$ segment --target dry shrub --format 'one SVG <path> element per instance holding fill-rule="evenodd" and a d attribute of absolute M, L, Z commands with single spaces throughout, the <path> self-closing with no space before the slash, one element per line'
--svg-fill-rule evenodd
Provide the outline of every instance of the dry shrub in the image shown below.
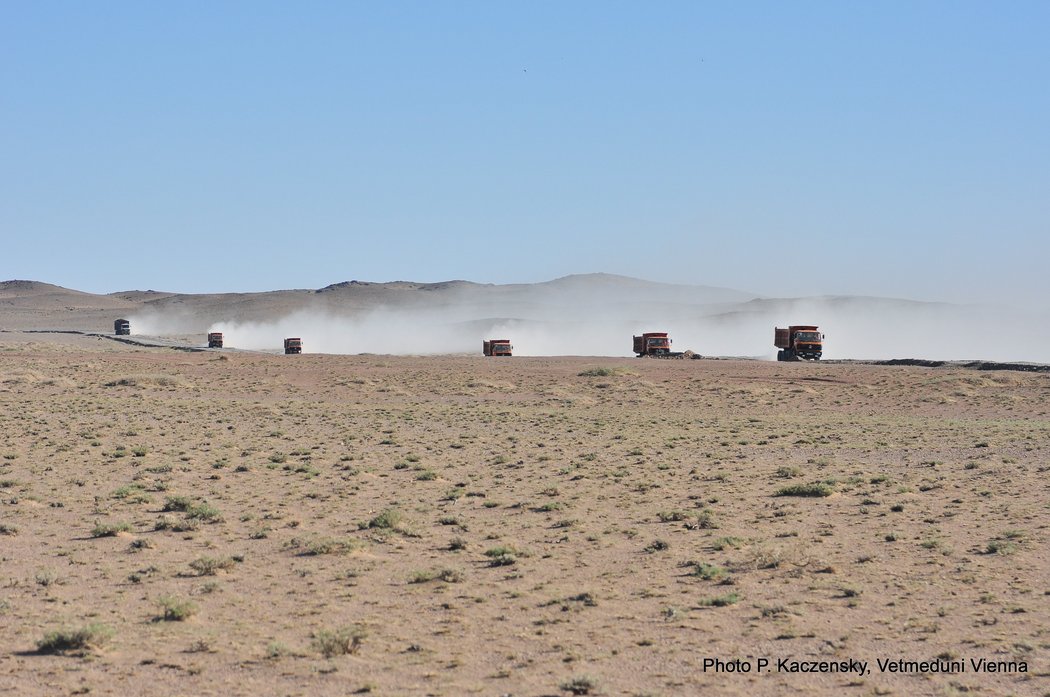
<path fill-rule="evenodd" d="M 106 387 L 126 386 L 137 387 L 155 386 L 162 387 L 182 387 L 186 385 L 185 379 L 179 376 L 173 376 L 161 374 L 139 374 L 135 375 L 130 375 L 105 383 Z"/>

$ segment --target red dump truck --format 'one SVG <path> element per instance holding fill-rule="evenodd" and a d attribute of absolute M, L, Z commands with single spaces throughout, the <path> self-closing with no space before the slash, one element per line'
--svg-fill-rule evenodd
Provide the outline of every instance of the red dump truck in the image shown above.
<path fill-rule="evenodd" d="M 284 354 L 302 354 L 302 339 L 297 337 L 284 339 Z"/>
<path fill-rule="evenodd" d="M 633 351 L 640 357 L 673 358 L 681 358 L 685 355 L 681 352 L 672 352 L 671 347 L 672 341 L 666 332 L 651 332 L 644 333 L 640 336 L 633 336 Z"/>
<path fill-rule="evenodd" d="M 223 334 L 220 332 L 209 332 L 207 336 L 208 344 L 208 348 L 223 348 Z"/>
<path fill-rule="evenodd" d="M 492 339 L 483 341 L 483 352 L 485 356 L 512 356 L 513 347 L 508 339 Z"/>
<path fill-rule="evenodd" d="M 822 353 L 822 344 L 824 336 L 815 325 L 791 325 L 786 328 L 775 327 L 775 345 L 779 350 L 777 356 L 777 361 L 797 361 L 801 359 L 814 360 L 820 360 Z"/>

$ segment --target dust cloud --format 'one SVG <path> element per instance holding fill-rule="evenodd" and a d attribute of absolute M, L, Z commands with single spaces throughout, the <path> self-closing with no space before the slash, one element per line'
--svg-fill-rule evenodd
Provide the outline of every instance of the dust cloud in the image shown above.
<path fill-rule="evenodd" d="M 1050 362 L 1049 317 L 986 308 L 869 298 L 759 299 L 741 303 L 694 304 L 647 302 L 612 304 L 572 302 L 572 298 L 561 298 L 559 303 L 516 304 L 514 317 L 499 316 L 508 308 L 474 302 L 407 308 L 388 307 L 365 312 L 343 313 L 330 308 L 301 310 L 270 321 L 215 321 L 207 329 L 224 333 L 227 347 L 260 350 L 280 350 L 285 337 L 302 337 L 305 353 L 422 355 L 435 354 L 480 354 L 484 338 L 511 339 L 517 356 L 591 355 L 596 356 L 632 356 L 631 335 L 649 331 L 668 331 L 675 351 L 691 350 L 702 355 L 774 359 L 773 327 L 815 323 L 825 335 L 825 359 L 877 359 L 906 358 Z"/>
<path fill-rule="evenodd" d="M 199 318 L 190 310 L 180 311 L 168 309 L 164 311 L 151 311 L 134 313 L 127 316 L 132 336 L 163 336 L 195 334 L 201 332 L 202 324 Z"/>
<path fill-rule="evenodd" d="M 794 324 L 816 324 L 824 336 L 824 359 L 871 359 L 916 358 L 935 360 L 978 360 L 1050 362 L 1050 338 L 1047 331 L 1049 317 L 984 307 L 972 307 L 865 298 L 829 298 L 773 301 L 774 307 L 699 319 L 694 325 L 682 327 L 680 344 L 706 355 L 746 356 L 775 360 L 776 349 L 773 345 L 773 327 Z"/>

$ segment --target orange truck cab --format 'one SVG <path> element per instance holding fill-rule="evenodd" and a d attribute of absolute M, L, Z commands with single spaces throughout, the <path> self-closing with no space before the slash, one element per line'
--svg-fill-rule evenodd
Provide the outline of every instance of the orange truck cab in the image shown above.
<path fill-rule="evenodd" d="M 513 347 L 508 339 L 492 339 L 483 341 L 483 352 L 485 356 L 512 356 Z"/>
<path fill-rule="evenodd" d="M 775 327 L 775 345 L 779 350 L 777 356 L 777 361 L 820 360 L 822 353 L 822 347 L 824 336 L 816 325 L 791 325 L 786 328 Z"/>

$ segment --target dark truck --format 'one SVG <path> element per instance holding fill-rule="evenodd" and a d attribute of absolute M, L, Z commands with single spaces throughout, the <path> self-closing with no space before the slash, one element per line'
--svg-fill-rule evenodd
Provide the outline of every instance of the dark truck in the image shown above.
<path fill-rule="evenodd" d="M 297 337 L 284 339 L 284 354 L 302 354 L 302 339 Z"/>
<path fill-rule="evenodd" d="M 223 348 L 223 333 L 219 332 L 209 332 L 207 336 L 209 348 Z"/>
<path fill-rule="evenodd" d="M 483 352 L 485 356 L 512 356 L 513 347 L 508 339 L 492 339 L 483 341 Z"/>
<path fill-rule="evenodd" d="M 820 360 L 822 353 L 822 344 L 824 336 L 815 325 L 791 325 L 786 328 L 775 327 L 775 345 L 779 350 L 777 356 L 777 361 Z"/>
<path fill-rule="evenodd" d="M 130 335 L 130 322 L 125 319 L 118 319 L 114 321 L 114 335 Z"/>
<path fill-rule="evenodd" d="M 671 352 L 671 345 L 672 341 L 666 332 L 650 332 L 644 333 L 640 336 L 633 336 L 633 351 L 640 357 L 669 358 L 684 358 L 684 352 Z"/>

